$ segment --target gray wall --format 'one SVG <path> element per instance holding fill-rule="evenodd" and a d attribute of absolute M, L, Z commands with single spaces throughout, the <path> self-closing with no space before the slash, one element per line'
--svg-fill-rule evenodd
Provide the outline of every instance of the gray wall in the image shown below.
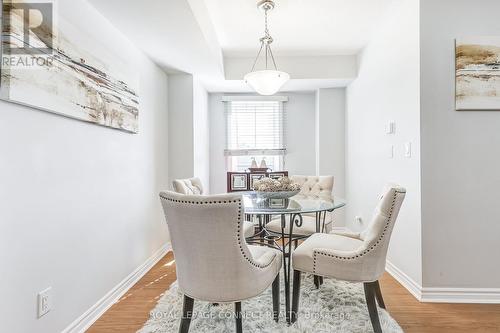
<path fill-rule="evenodd" d="M 285 108 L 287 116 L 286 117 L 287 145 L 286 168 L 291 175 L 316 175 L 315 136 L 315 93 L 290 93 L 288 94 L 282 94 L 289 96 L 289 102 L 287 102 Z"/>
<path fill-rule="evenodd" d="M 168 91 L 169 111 L 169 129 L 168 133 L 169 150 L 171 158 L 169 160 L 169 177 L 170 187 L 173 179 L 182 179 L 194 177 L 199 177 L 204 185 L 205 191 L 209 192 L 209 130 L 208 107 L 208 93 L 198 80 L 190 74 L 181 73 L 169 76 L 169 87 Z"/>
<path fill-rule="evenodd" d="M 222 99 L 223 94 L 215 93 L 211 93 L 209 96 L 209 131 L 210 143 L 209 147 L 210 151 L 210 185 L 211 193 L 225 193 L 227 188 L 226 185 L 226 165 L 224 153 L 226 146 L 226 122 L 224 106 Z"/>
<path fill-rule="evenodd" d="M 346 92 L 345 88 L 328 88 L 324 89 L 319 89 L 316 94 L 316 166 L 318 175 L 334 175 L 334 194 L 336 197 L 345 198 L 345 131 L 346 125 L 345 121 L 346 105 Z M 345 209 L 339 209 L 334 212 L 335 216 L 335 226 L 339 227 L 345 225 Z"/>
<path fill-rule="evenodd" d="M 194 101 L 193 76 L 189 74 L 176 74 L 169 76 L 168 95 L 169 122 L 168 129 L 168 133 L 169 166 L 169 184 L 174 179 L 180 179 L 194 177 L 194 123 L 193 119 Z"/>
<path fill-rule="evenodd" d="M 316 173 L 315 140 L 315 93 L 309 92 L 305 93 L 284 93 L 279 95 L 288 96 L 289 100 L 286 104 L 285 109 L 287 114 L 286 118 L 287 124 L 287 144 L 286 169 L 292 174 L 298 174 L 313 175 Z M 225 145 L 226 125 L 223 102 L 221 100 L 223 94 L 210 94 L 209 100 L 210 136 L 210 184 L 212 193 L 222 193 L 226 192 L 226 170 L 224 154 Z"/>
<path fill-rule="evenodd" d="M 286 115 L 287 145 L 286 168 L 291 174 L 310 175 L 335 175 L 334 195 L 345 198 L 345 88 L 331 88 L 329 89 L 320 89 L 316 93 L 310 92 L 280 93 L 280 95 L 288 96 L 289 100 L 285 105 Z M 210 134 L 210 184 L 212 193 L 226 192 L 226 174 L 224 153 L 226 129 L 224 106 L 221 100 L 222 94 L 210 94 L 209 102 Z M 336 212 L 335 222 L 337 226 L 344 226 L 344 219 L 345 209 Z"/>
<path fill-rule="evenodd" d="M 454 39 L 461 36 L 490 35 L 500 35 L 500 0 L 421 0 L 421 83 L 422 183 L 423 255 L 423 287 L 500 287 L 500 206 L 498 202 L 500 195 L 500 112 L 468 111 L 454 111 L 454 100 L 455 73 L 454 66 Z"/>
<path fill-rule="evenodd" d="M 204 191 L 210 194 L 210 179 L 209 168 L 210 156 L 209 146 L 210 142 L 209 133 L 208 93 L 196 78 L 193 85 L 193 134 L 194 152 L 193 150 L 194 159 L 193 174 L 201 180 L 204 185 Z"/>

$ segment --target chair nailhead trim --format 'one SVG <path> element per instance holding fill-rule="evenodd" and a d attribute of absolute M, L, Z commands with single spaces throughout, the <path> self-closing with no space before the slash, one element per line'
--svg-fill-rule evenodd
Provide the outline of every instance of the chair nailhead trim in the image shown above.
<path fill-rule="evenodd" d="M 241 218 L 242 214 L 242 208 L 241 199 L 231 200 L 209 201 L 187 201 L 170 198 L 160 195 L 160 198 L 172 202 L 188 204 L 198 204 L 202 205 L 207 204 L 219 204 L 238 203 L 238 216 L 237 231 L 237 235 L 238 245 L 243 256 L 252 266 L 263 269 L 269 266 L 273 263 L 276 253 L 273 257 L 269 262 L 269 263 L 264 265 L 254 262 L 252 258 L 248 256 L 243 249 L 242 242 L 241 243 L 240 233 L 242 222 Z"/>
<path fill-rule="evenodd" d="M 388 228 L 390 224 L 393 213 L 394 208 L 396 199 L 398 193 L 405 193 L 396 191 L 395 192 L 391 207 L 387 220 L 386 224 L 382 233 L 376 242 L 368 249 L 367 249 L 360 254 L 354 256 L 346 257 L 339 256 L 330 254 L 325 252 L 314 250 L 313 253 L 313 273 L 316 273 L 316 255 L 322 255 L 333 258 L 341 260 L 353 260 L 361 257 L 367 254 L 376 248 L 380 243 L 383 239 Z"/>

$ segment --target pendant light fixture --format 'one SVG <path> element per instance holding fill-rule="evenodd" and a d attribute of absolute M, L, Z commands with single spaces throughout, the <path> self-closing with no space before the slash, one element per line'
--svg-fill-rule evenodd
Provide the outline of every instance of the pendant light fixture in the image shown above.
<path fill-rule="evenodd" d="M 270 0 L 261 0 L 257 5 L 265 14 L 265 35 L 260 40 L 261 46 L 253 65 L 251 72 L 245 75 L 244 79 L 255 91 L 261 95 L 272 95 L 278 92 L 281 88 L 290 78 L 290 74 L 278 70 L 271 48 L 271 44 L 273 40 L 269 33 L 268 26 L 268 11 L 274 9 L 275 3 Z M 264 50 L 265 66 L 265 70 L 255 70 L 256 65 L 263 50 Z M 269 69 L 269 64 L 271 61 L 274 69 Z"/>

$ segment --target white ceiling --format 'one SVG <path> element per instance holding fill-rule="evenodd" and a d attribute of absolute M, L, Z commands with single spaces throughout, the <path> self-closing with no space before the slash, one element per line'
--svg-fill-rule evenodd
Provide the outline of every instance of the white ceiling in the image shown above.
<path fill-rule="evenodd" d="M 223 69 L 221 51 L 217 52 L 217 42 L 210 38 L 208 31 L 210 22 L 203 21 L 203 0 L 89 0 L 95 8 L 123 33 L 138 47 L 169 73 L 182 72 L 190 73 L 206 79 L 223 79 Z"/>
<path fill-rule="evenodd" d="M 159 65 L 169 72 L 183 72 L 192 74 L 198 78 L 209 91 L 252 91 L 241 78 L 230 77 L 224 67 L 233 67 L 235 63 L 250 69 L 258 47 L 258 39 L 263 35 L 263 13 L 256 8 L 256 0 L 89 0 L 105 17 Z M 292 79 L 286 86 L 284 90 L 314 90 L 321 87 L 346 86 L 356 75 L 331 74 L 317 75 L 318 71 L 310 70 L 316 62 L 315 57 L 347 54 L 355 55 L 367 44 L 374 29 L 393 0 L 276 0 L 277 8 L 270 13 L 270 31 L 275 40 L 273 47 L 278 65 L 282 64 L 289 69 Z M 321 63 L 324 68 L 336 68 L 345 64 L 331 57 Z M 284 55 L 293 57 L 286 61 Z"/>
<path fill-rule="evenodd" d="M 275 0 L 276 8 L 269 13 L 269 29 L 275 41 L 272 48 L 276 54 L 289 55 L 323 55 L 356 54 L 367 44 L 374 29 L 385 11 L 394 0 Z M 251 53 L 256 53 L 260 38 L 263 34 L 264 18 L 263 12 L 257 9 L 255 0 L 204 0 L 223 51 L 226 56 L 247 56 Z"/>

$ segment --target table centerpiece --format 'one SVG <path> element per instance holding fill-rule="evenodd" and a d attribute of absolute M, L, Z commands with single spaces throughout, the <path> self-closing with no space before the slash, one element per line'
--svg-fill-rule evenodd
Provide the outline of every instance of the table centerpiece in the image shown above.
<path fill-rule="evenodd" d="M 287 199 L 296 195 L 300 192 L 301 186 L 287 177 L 282 177 L 278 179 L 265 178 L 258 180 L 253 183 L 253 189 L 257 194 L 257 196 L 268 199 Z"/>

